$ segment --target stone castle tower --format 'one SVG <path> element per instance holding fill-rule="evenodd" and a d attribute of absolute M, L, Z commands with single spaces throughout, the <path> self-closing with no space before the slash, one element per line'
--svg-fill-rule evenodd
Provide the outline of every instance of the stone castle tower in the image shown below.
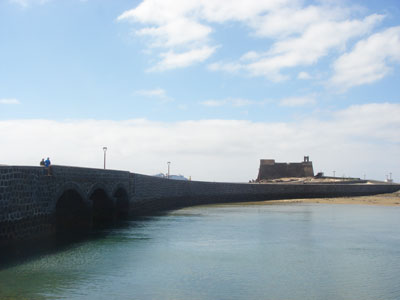
<path fill-rule="evenodd" d="M 274 159 L 260 159 L 260 164 L 258 176 L 257 181 L 272 179 L 288 177 L 310 177 L 314 176 L 313 166 L 311 161 L 309 161 L 309 156 L 304 156 L 304 161 L 299 163 L 276 163 Z"/>

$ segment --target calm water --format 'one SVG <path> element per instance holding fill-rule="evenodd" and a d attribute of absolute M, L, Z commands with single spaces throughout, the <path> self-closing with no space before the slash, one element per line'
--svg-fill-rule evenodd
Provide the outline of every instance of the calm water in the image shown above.
<path fill-rule="evenodd" d="M 281 205 L 229 205 L 196 207 L 183 209 L 164 215 L 130 222 L 124 227 L 108 230 L 106 235 L 74 244 L 66 248 L 0 269 L 0 299 L 172 299 L 283 299 L 400 299 L 400 209 L 395 207 L 310 204 L 285 204 Z"/>

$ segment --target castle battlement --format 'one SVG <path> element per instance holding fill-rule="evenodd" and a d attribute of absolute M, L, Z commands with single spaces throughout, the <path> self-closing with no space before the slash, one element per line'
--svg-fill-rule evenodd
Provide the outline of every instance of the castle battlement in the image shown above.
<path fill-rule="evenodd" d="M 289 177 L 310 177 L 314 176 L 313 166 L 311 161 L 310 161 L 308 156 L 304 156 L 304 162 L 278 163 L 273 159 L 260 159 L 260 166 L 257 181 Z"/>

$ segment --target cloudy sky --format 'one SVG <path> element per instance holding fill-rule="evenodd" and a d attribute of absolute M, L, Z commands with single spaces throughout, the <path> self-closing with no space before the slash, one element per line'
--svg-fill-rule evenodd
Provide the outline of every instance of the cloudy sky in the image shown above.
<path fill-rule="evenodd" d="M 167 172 L 167 161 L 171 161 L 171 173 L 191 176 L 195 180 L 226 181 L 245 181 L 257 177 L 259 158 L 274 158 L 278 161 L 301 161 L 304 155 L 309 155 L 316 172 L 321 171 L 328 175 L 365 177 L 384 180 L 390 171 L 397 182 L 400 177 L 400 2 L 396 0 L 367 1 L 327 0 L 314 1 L 290 0 L 114 0 L 0 0 L 0 164 L 37 165 L 41 158 L 50 156 L 54 164 L 101 168 L 103 163 L 103 146 L 107 146 L 108 167 L 148 174 Z"/>

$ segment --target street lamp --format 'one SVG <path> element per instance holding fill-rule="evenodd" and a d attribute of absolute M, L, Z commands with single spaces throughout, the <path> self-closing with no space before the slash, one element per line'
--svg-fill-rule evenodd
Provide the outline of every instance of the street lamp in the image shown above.
<path fill-rule="evenodd" d="M 333 177 L 335 177 L 335 172 L 337 171 L 333 171 Z"/>
<path fill-rule="evenodd" d="M 106 169 L 106 155 L 107 147 L 103 147 L 104 155 L 104 169 Z"/>
<path fill-rule="evenodd" d="M 167 162 L 168 166 L 168 170 L 167 177 L 169 180 L 170 176 L 170 166 L 171 162 Z"/>

